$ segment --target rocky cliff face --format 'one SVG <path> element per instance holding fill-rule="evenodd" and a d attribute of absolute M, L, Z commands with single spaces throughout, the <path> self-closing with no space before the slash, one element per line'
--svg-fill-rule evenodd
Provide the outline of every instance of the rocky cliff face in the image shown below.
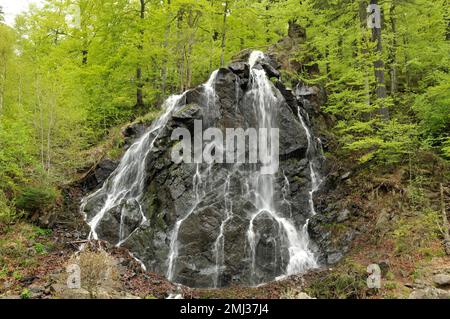
<path fill-rule="evenodd" d="M 277 65 L 265 56 L 246 63 L 249 57 L 244 54 L 239 61 L 217 71 L 207 83 L 172 99 L 165 115 L 148 129 L 127 152 L 118 167 L 98 190 L 83 200 L 82 209 L 92 229 L 91 236 L 128 248 L 149 270 L 166 275 L 172 281 L 195 287 L 220 287 L 235 284 L 252 285 L 273 280 L 277 277 L 303 271 L 316 266 L 321 253 L 308 236 L 308 221 L 314 214 L 314 194 L 321 186 L 324 160 L 320 140 L 314 136 L 310 119 L 314 117 L 322 94 L 319 89 L 298 85 L 292 90 L 285 87 L 278 77 Z M 280 129 L 280 163 L 278 172 L 269 176 L 261 176 L 257 165 L 205 164 L 175 164 L 171 158 L 172 145 L 171 134 L 175 128 L 185 127 L 194 135 L 194 120 L 202 120 L 204 130 L 210 127 L 220 128 L 225 133 L 227 128 L 257 128 L 269 125 Z M 270 124 L 261 122 L 270 115 Z"/>

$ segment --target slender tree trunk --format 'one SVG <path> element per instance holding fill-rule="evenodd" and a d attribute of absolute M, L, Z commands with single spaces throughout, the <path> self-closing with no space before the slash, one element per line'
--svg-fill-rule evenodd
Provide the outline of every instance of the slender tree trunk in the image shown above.
<path fill-rule="evenodd" d="M 44 145 L 44 114 L 43 107 L 40 95 L 40 87 L 39 78 L 37 78 L 36 89 L 35 93 L 36 97 L 36 103 L 37 109 L 39 113 L 39 126 L 40 146 L 40 150 L 41 164 L 43 168 L 45 168 Z"/>
<path fill-rule="evenodd" d="M 137 85 L 136 100 L 136 108 L 141 110 L 144 106 L 143 95 L 143 90 L 144 84 L 142 78 L 142 67 L 139 62 L 138 65 L 136 72 Z M 139 31 L 140 35 L 140 41 L 138 45 L 139 54 L 141 57 L 143 49 L 144 33 L 143 25 Z M 140 0 L 140 19 L 142 24 L 145 18 L 145 8 L 146 4 L 145 0 Z"/>
<path fill-rule="evenodd" d="M 443 222 L 443 227 L 444 245 L 446 253 L 446 254 L 450 256 L 450 225 L 448 219 L 448 217 L 446 211 L 444 188 L 442 184 L 440 184 L 440 188 L 441 206 L 441 210 Z"/>
<path fill-rule="evenodd" d="M 22 75 L 20 71 L 18 73 L 19 80 L 18 87 L 18 105 L 21 110 L 22 108 L 22 88 L 23 84 Z"/>
<path fill-rule="evenodd" d="M 363 36 L 361 40 L 362 49 L 361 52 L 363 57 L 362 62 L 365 75 L 364 82 L 364 88 L 366 95 L 366 103 L 369 107 L 371 104 L 371 96 L 370 81 L 369 77 L 370 77 L 369 67 L 366 62 L 369 58 L 369 51 L 366 46 L 368 39 L 365 31 L 366 29 L 368 16 L 367 15 L 367 8 L 368 2 L 362 1 L 360 7 L 359 14 L 360 18 L 361 26 L 363 32 Z"/>
<path fill-rule="evenodd" d="M 182 92 L 184 91 L 184 75 L 185 71 L 184 67 L 185 61 L 185 52 L 186 50 L 182 36 L 183 32 L 182 33 L 183 19 L 184 12 L 183 10 L 179 10 L 177 14 L 177 31 L 176 36 L 178 41 L 177 46 L 177 52 L 181 53 L 177 63 L 178 71 L 178 75 L 179 91 Z"/>
<path fill-rule="evenodd" d="M 271 8 L 272 0 L 269 0 L 267 3 L 266 7 L 265 5 L 266 17 L 265 21 L 266 29 L 266 43 L 269 44 L 270 44 L 271 40 L 270 35 L 269 37 L 270 31 L 270 24 L 269 22 L 271 18 L 269 15 L 269 12 Z"/>
<path fill-rule="evenodd" d="M 449 41 L 450 41 L 450 11 L 449 6 L 450 2 L 447 0 L 448 1 L 444 1 L 443 5 L 444 3 L 445 20 L 447 24 L 446 35 L 446 40 Z"/>
<path fill-rule="evenodd" d="M 403 45 L 405 49 L 403 51 L 404 53 L 403 58 L 404 68 L 405 78 L 405 82 L 406 90 L 409 90 L 410 84 L 409 74 L 408 69 L 408 60 L 409 62 L 408 50 L 407 48 L 409 44 L 408 41 L 406 34 L 404 34 L 403 37 Z"/>
<path fill-rule="evenodd" d="M 162 100 L 166 99 L 167 79 L 168 57 L 168 52 L 166 52 L 163 58 L 161 74 L 162 78 L 161 83 L 161 90 Z M 168 48 L 170 35 L 171 27 L 171 21 L 170 12 L 171 0 L 167 0 L 167 4 L 166 28 L 164 38 L 164 42 L 163 46 L 166 51 Z"/>
<path fill-rule="evenodd" d="M 384 73 L 385 66 L 384 62 L 381 56 L 382 52 L 383 48 L 382 43 L 382 29 L 375 26 L 372 30 L 372 41 L 377 43 L 376 52 L 379 56 L 378 60 L 374 61 L 375 77 L 377 84 L 376 93 L 377 99 L 383 99 L 387 97 L 386 87 L 385 82 L 385 71 Z M 379 111 L 381 115 L 385 120 L 389 119 L 389 110 L 385 107 L 382 106 Z M 371 4 L 378 5 L 378 0 L 371 0 Z"/>
<path fill-rule="evenodd" d="M 86 20 L 87 2 L 83 1 L 82 3 L 80 0 L 79 4 L 80 12 L 79 10 L 80 18 L 80 28 L 81 30 L 82 48 L 81 52 L 82 56 L 82 65 L 86 65 L 88 61 L 88 32 Z"/>
<path fill-rule="evenodd" d="M 188 15 L 187 20 L 187 21 L 189 28 L 187 32 L 187 42 L 186 46 L 185 63 L 185 84 L 184 89 L 186 89 L 190 87 L 191 83 L 191 61 L 192 45 L 194 34 L 193 36 L 194 18 L 194 14 L 191 8 Z"/>
<path fill-rule="evenodd" d="M 4 64 L 3 65 L 1 76 L 0 98 L 0 114 L 1 116 L 4 106 L 4 99 L 6 83 L 7 71 L 7 62 L 6 57 L 3 57 L 2 59 Z"/>
<path fill-rule="evenodd" d="M 392 35 L 392 43 L 390 51 L 390 56 L 389 60 L 390 64 L 391 89 L 391 95 L 395 95 L 397 88 L 397 67 L 396 65 L 397 61 L 396 57 L 397 43 L 397 36 L 396 13 L 396 4 L 395 0 L 392 0 L 390 11 L 390 19 Z"/>
<path fill-rule="evenodd" d="M 87 65 L 88 59 L 88 50 L 82 50 L 82 63 L 83 65 Z"/>
<path fill-rule="evenodd" d="M 225 62 L 225 53 L 226 43 L 227 23 L 227 19 L 228 11 L 229 1 L 225 1 L 224 5 L 223 20 L 222 36 L 221 49 L 221 53 L 220 66 L 223 67 Z"/>
<path fill-rule="evenodd" d="M 191 59 L 193 47 L 196 39 L 196 36 L 198 28 L 199 20 L 201 16 L 200 12 L 196 10 L 190 10 L 189 14 L 188 25 L 189 25 L 188 40 L 187 52 L 186 61 L 186 76 L 187 82 L 186 80 L 187 85 L 186 85 L 188 88 L 191 87 L 192 81 L 192 76 Z"/>
<path fill-rule="evenodd" d="M 50 101 L 50 105 L 48 117 L 47 134 L 47 160 L 46 167 L 47 173 L 50 173 L 51 165 L 51 144 L 52 146 L 51 140 L 52 142 L 51 135 L 52 131 L 54 122 L 54 111 L 56 102 L 54 89 Z"/>
<path fill-rule="evenodd" d="M 214 29 L 214 27 L 212 21 L 214 20 L 210 20 L 210 47 L 209 66 L 209 73 L 212 73 L 213 69 L 214 57 L 214 52 L 215 42 L 217 39 L 216 32 Z M 214 9 L 214 0 L 212 0 L 210 1 L 211 11 L 215 10 Z"/>

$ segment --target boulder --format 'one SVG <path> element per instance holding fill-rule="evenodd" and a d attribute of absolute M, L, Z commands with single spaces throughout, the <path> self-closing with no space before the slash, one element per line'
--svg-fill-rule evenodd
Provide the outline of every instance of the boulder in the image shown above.
<path fill-rule="evenodd" d="M 408 299 L 450 299 L 450 291 L 448 291 L 431 287 L 426 287 L 428 288 L 414 290 L 411 294 L 410 294 Z"/>

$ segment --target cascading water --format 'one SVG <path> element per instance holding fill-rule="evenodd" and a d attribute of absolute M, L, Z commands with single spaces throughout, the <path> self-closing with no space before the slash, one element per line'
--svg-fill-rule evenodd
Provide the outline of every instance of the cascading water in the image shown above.
<path fill-rule="evenodd" d="M 147 133 L 131 146 L 125 154 L 118 167 L 99 190 L 88 196 L 83 199 L 81 205 L 81 211 L 84 212 L 87 202 L 99 194 L 104 194 L 104 203 L 97 213 L 91 219 L 87 221 L 91 229 L 89 238 L 98 239 L 96 229 L 100 220 L 104 217 L 105 213 L 114 208 L 120 207 L 120 220 L 119 241 L 118 246 L 126 240 L 123 227 L 123 222 L 128 212 L 126 205 L 128 204 L 137 206 L 142 219 L 140 224 L 145 223 L 146 218 L 141 206 L 140 201 L 144 189 L 145 173 L 145 165 L 147 155 L 152 148 L 160 133 L 166 124 L 172 113 L 177 107 L 182 95 L 173 95 L 167 99 L 163 106 L 165 110 L 164 114 L 152 124 Z"/>
<path fill-rule="evenodd" d="M 280 228 L 284 233 L 285 244 L 289 253 L 289 259 L 285 275 L 289 275 L 302 272 L 308 269 L 316 267 L 317 265 L 314 255 L 309 248 L 309 238 L 305 232 L 298 231 L 292 222 L 287 218 L 280 216 L 275 208 L 274 197 L 274 193 L 275 175 L 264 175 L 260 173 L 254 174 L 250 183 L 254 187 L 256 211 L 251 218 L 247 234 L 249 244 L 251 253 L 251 266 L 252 276 L 255 272 L 255 268 L 257 236 L 254 230 L 254 223 L 256 218 L 263 214 L 267 215 L 277 222 Z M 251 75 L 252 87 L 249 93 L 253 95 L 254 107 L 258 120 L 259 127 L 268 128 L 274 128 L 277 108 L 277 100 L 273 92 L 273 86 L 267 77 L 264 70 L 254 68 L 255 64 L 260 60 L 265 58 L 262 52 L 256 51 L 251 54 L 249 62 Z M 272 158 L 271 163 L 276 162 Z"/>
<path fill-rule="evenodd" d="M 226 224 L 232 219 L 233 213 L 233 203 L 230 197 L 230 175 L 228 175 L 225 182 L 224 187 L 224 205 L 226 218 L 221 222 L 219 235 L 216 240 L 214 244 L 215 268 L 213 283 L 214 287 L 217 288 L 219 283 L 219 277 L 222 271 L 223 271 L 225 255 L 224 249 L 225 241 L 225 237 L 224 233 Z"/>
<path fill-rule="evenodd" d="M 211 165 L 208 166 L 203 174 L 200 172 L 201 168 L 201 164 L 196 164 L 196 171 L 192 182 L 195 200 L 192 208 L 184 217 L 177 221 L 171 237 L 169 254 L 167 262 L 168 266 L 166 276 L 170 281 L 174 280 L 175 270 L 175 264 L 177 260 L 179 247 L 178 237 L 180 228 L 183 223 L 195 210 L 206 193 L 204 188 L 206 188 L 208 176 L 210 172 Z M 206 107 L 207 109 L 206 116 L 212 117 L 211 108 L 215 103 L 216 95 L 214 82 L 218 72 L 216 69 L 211 75 L 208 81 L 203 86 L 206 97 Z"/>
<path fill-rule="evenodd" d="M 316 213 L 314 205 L 314 194 L 319 188 L 322 181 L 317 169 L 318 163 L 317 149 L 320 149 L 319 153 L 322 158 L 323 156 L 322 149 L 320 139 L 318 139 L 318 144 L 315 143 L 310 130 L 308 126 L 307 126 L 299 105 L 298 108 L 298 117 L 306 134 L 308 143 L 308 147 L 306 152 L 309 163 L 310 176 L 311 180 L 311 189 L 309 192 L 309 202 L 311 215 L 315 215 Z"/>
<path fill-rule="evenodd" d="M 187 218 L 194 212 L 202 197 L 202 188 L 201 190 L 202 182 L 202 176 L 199 169 L 199 164 L 197 164 L 196 172 L 193 178 L 193 186 L 195 198 L 194 204 L 192 208 L 184 217 L 177 221 L 171 237 L 169 257 L 168 258 L 168 267 L 167 271 L 166 276 L 170 281 L 174 279 L 175 266 L 176 260 L 178 256 L 178 251 L 179 247 L 178 238 L 180 227 Z"/>
<path fill-rule="evenodd" d="M 318 266 L 308 235 L 308 218 L 316 213 L 314 206 L 314 194 L 321 185 L 320 166 L 322 153 L 319 140 L 315 139 L 300 108 L 290 121 L 306 134 L 308 169 L 310 189 L 301 195 L 308 198 L 308 207 L 300 212 L 292 198 L 298 187 L 293 177 L 295 166 L 288 167 L 289 171 L 273 169 L 271 174 L 265 174 L 262 163 L 252 164 L 205 164 L 199 163 L 168 166 L 164 151 L 170 143 L 168 131 L 173 130 L 175 114 L 178 121 L 183 121 L 183 109 L 193 110 L 189 114 L 197 114 L 196 107 L 201 108 L 201 118 L 206 128 L 216 125 L 223 129 L 241 125 L 245 128 L 265 129 L 278 128 L 280 119 L 280 107 L 287 102 L 268 78 L 262 64 L 267 59 L 262 52 L 256 51 L 250 55 L 247 67 L 248 81 L 242 81 L 237 75 L 223 69 L 213 72 L 207 82 L 198 88 L 169 98 L 164 104 L 165 113 L 152 124 L 148 131 L 129 148 L 117 168 L 100 189 L 83 199 L 81 208 L 91 229 L 90 239 L 104 239 L 99 224 L 117 221 L 117 245 L 127 245 L 134 257 L 149 269 L 165 274 L 169 280 L 195 286 L 221 287 L 234 280 L 253 285 L 284 276 L 299 273 Z M 157 192 L 149 195 L 149 183 L 158 183 Z M 277 154 L 269 151 L 269 165 L 274 165 Z M 152 210 L 153 197 L 158 197 L 158 212 Z M 201 243 L 193 245 L 185 239 L 201 238 Z M 158 233 L 156 223 L 167 223 Z M 208 225 L 199 224 L 199 220 L 206 220 Z M 265 227 L 272 229 L 273 233 L 268 234 Z M 261 265 L 261 258 L 265 260 L 268 264 Z M 148 172 L 156 172 L 150 179 Z M 202 147 L 209 147 L 208 142 L 204 142 Z M 184 176 L 184 183 L 180 182 L 180 176 Z M 168 185 L 165 191 L 158 188 Z M 164 193 L 170 194 L 169 201 Z M 299 215 L 308 217 L 303 220 Z"/>

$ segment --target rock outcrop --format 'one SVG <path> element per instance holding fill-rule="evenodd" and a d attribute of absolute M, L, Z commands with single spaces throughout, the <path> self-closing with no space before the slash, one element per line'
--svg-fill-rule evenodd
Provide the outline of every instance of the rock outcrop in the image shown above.
<path fill-rule="evenodd" d="M 225 132 L 227 128 L 245 128 L 258 127 L 251 87 L 250 65 L 242 60 L 237 60 L 228 67 L 219 69 L 213 80 L 214 94 L 208 93 L 208 87 L 203 85 L 186 92 L 179 100 L 176 109 L 153 142 L 145 158 L 145 170 L 142 193 L 137 200 L 125 200 L 104 212 L 95 228 L 98 238 L 127 247 L 148 269 L 161 274 L 172 272 L 174 281 L 193 287 L 226 286 L 232 284 L 252 284 L 270 281 L 286 273 L 291 253 L 285 243 L 287 235 L 279 222 L 271 214 L 262 212 L 255 217 L 255 202 L 251 198 L 256 194 L 246 194 L 248 177 L 253 171 L 244 164 L 238 169 L 227 164 L 208 166 L 204 164 L 175 164 L 171 158 L 172 142 L 171 135 L 175 128 L 184 127 L 194 135 L 194 120 L 203 120 L 203 128 L 216 127 Z M 308 151 L 320 152 L 320 145 L 315 138 L 311 144 L 299 118 L 299 111 L 310 127 L 310 120 L 319 107 L 318 102 L 322 90 L 302 85 L 290 90 L 277 80 L 276 85 L 270 85 L 276 101 L 273 105 L 276 110 L 275 122 L 280 131 L 280 163 L 278 172 L 274 176 L 274 207 L 281 218 L 291 221 L 299 233 L 311 216 L 310 193 L 313 181 Z M 105 190 L 101 189 L 86 199 L 83 209 L 88 222 L 94 220 L 110 198 Z M 266 59 L 259 62 L 253 67 L 263 69 L 269 77 L 276 78 L 280 76 L 277 65 Z M 248 239 L 249 224 L 253 223 L 255 242 L 253 261 Z M 176 261 L 170 260 L 171 252 L 176 245 Z M 309 249 L 319 255 L 314 243 L 309 243 Z M 175 231 L 179 232 L 175 244 L 172 239 Z M 130 180 L 140 177 L 137 171 L 134 176 L 128 176 Z M 135 133 L 139 129 L 131 128 L 127 132 Z M 317 165 L 321 166 L 324 159 L 320 158 Z M 111 178 L 104 183 L 112 183 Z"/>

